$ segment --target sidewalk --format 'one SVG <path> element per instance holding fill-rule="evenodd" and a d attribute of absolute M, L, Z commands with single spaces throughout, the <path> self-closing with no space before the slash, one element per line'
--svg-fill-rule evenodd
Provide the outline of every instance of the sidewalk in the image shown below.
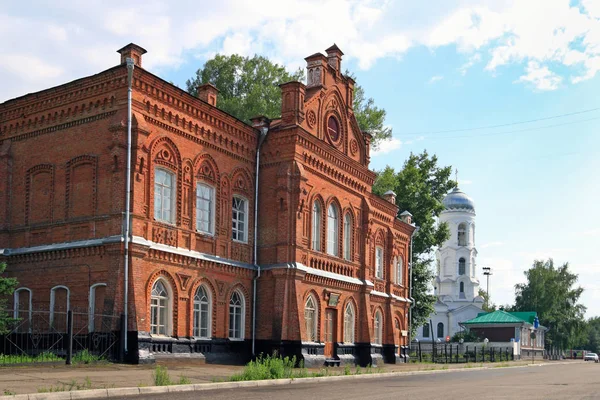
<path fill-rule="evenodd" d="M 37 393 L 43 391 L 51 391 L 51 387 L 69 386 L 74 380 L 79 385 L 92 389 L 131 387 L 149 387 L 154 386 L 152 375 L 156 365 L 141 365 L 104 364 L 100 365 L 80 365 L 68 366 L 64 365 L 12 367 L 0 367 L 0 395 Z M 162 362 L 158 365 L 167 366 L 169 375 L 173 381 L 178 381 L 181 376 L 188 378 L 191 384 L 227 381 L 230 376 L 241 371 L 244 366 L 213 365 L 188 363 L 179 361 L 174 363 Z M 373 368 L 371 372 L 404 372 L 461 369 L 465 368 L 486 367 L 493 368 L 509 366 L 529 365 L 530 361 L 523 360 L 514 362 L 455 364 L 401 364 L 395 365 L 385 364 L 380 368 Z M 339 375 L 344 373 L 344 368 L 331 368 L 331 374 Z M 353 375 L 356 368 L 351 368 Z M 319 371 L 314 369 L 310 371 Z"/>

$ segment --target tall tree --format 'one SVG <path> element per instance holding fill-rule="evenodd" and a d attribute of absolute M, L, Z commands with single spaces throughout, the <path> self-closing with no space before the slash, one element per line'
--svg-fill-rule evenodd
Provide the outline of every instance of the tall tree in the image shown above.
<path fill-rule="evenodd" d="M 578 303 L 580 297 L 584 289 L 576 285 L 578 276 L 569 271 L 568 262 L 556 268 L 553 261 L 549 259 L 546 261 L 536 260 L 531 268 L 524 272 L 528 282 L 515 285 L 515 302 L 514 311 L 536 311 L 542 325 L 550 329 L 546 334 L 546 346 L 562 349 L 566 349 L 581 341 L 580 334 L 583 330 L 585 324 L 584 315 L 586 307 Z"/>
<path fill-rule="evenodd" d="M 413 247 L 412 283 L 415 305 L 412 311 L 411 328 L 414 332 L 417 327 L 423 325 L 434 310 L 435 297 L 430 293 L 429 286 L 435 275 L 433 268 L 433 250 L 441 245 L 450 235 L 447 224 L 437 224 L 437 218 L 443 209 L 442 200 L 449 191 L 456 186 L 456 182 L 450 179 L 452 168 L 448 166 L 444 167 L 439 166 L 437 157 L 424 152 L 420 154 L 411 154 L 400 171 L 396 172 L 389 166 L 379 172 L 373 188 L 374 194 L 381 195 L 390 189 L 397 193 L 396 202 L 400 213 L 406 210 L 413 214 L 413 218 L 419 229 L 414 238 Z"/>
<path fill-rule="evenodd" d="M 13 320 L 6 311 L 7 297 L 13 293 L 17 285 L 17 282 L 15 278 L 9 278 L 2 276 L 6 268 L 6 263 L 0 263 L 0 334 L 5 333 L 9 325 Z"/>
<path fill-rule="evenodd" d="M 488 293 L 484 290 L 480 288 L 478 292 L 478 296 L 482 297 L 484 299 L 484 303 L 482 309 L 487 312 L 492 312 L 496 310 L 496 306 L 495 304 L 490 302 L 490 299 Z"/>
<path fill-rule="evenodd" d="M 201 84 L 210 83 L 216 86 L 219 91 L 217 105 L 222 110 L 245 122 L 256 115 L 264 115 L 270 118 L 276 118 L 280 116 L 281 108 L 281 93 L 278 85 L 290 81 L 300 81 L 304 79 L 304 72 L 301 68 L 292 73 L 288 72 L 285 67 L 277 64 L 264 57 L 256 55 L 251 58 L 235 54 L 230 56 L 218 55 L 207 61 L 202 68 L 197 69 L 196 76 L 186 81 L 187 91 L 193 95 L 197 95 L 197 89 Z M 391 128 L 384 125 L 386 114 L 385 110 L 376 106 L 374 99 L 365 97 L 364 89 L 357 84 L 354 91 L 353 108 L 360 129 L 368 132 L 373 136 L 372 147 L 376 149 L 381 140 L 391 137 L 392 132 Z"/>

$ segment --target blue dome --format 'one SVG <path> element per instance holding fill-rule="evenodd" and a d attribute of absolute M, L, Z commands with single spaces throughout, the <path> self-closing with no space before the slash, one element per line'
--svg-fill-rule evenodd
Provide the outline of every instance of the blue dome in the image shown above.
<path fill-rule="evenodd" d="M 474 212 L 475 210 L 475 206 L 473 200 L 469 197 L 457 187 L 456 187 L 444 198 L 442 202 L 446 210 L 464 210 Z"/>

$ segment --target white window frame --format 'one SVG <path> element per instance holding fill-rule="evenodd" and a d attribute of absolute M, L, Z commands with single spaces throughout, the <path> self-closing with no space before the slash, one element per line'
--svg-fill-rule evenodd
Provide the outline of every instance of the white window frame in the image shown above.
<path fill-rule="evenodd" d="M 306 329 L 307 341 L 312 342 L 318 342 L 318 322 L 319 314 L 318 303 L 312 294 L 310 294 L 305 302 L 304 309 Z M 309 307 L 309 302 L 313 303 L 311 307 Z M 309 317 L 312 312 L 312 321 Z"/>
<path fill-rule="evenodd" d="M 55 294 L 56 290 L 61 289 L 65 289 L 67 292 L 67 305 L 66 310 L 67 314 L 70 309 L 70 291 L 68 287 L 63 285 L 57 285 L 51 289 L 50 298 L 50 311 L 49 320 L 50 326 L 53 326 L 54 321 L 55 307 Z M 65 322 L 68 326 L 68 322 L 66 317 Z"/>
<path fill-rule="evenodd" d="M 458 261 L 458 264 L 457 275 L 460 276 L 466 275 L 466 260 L 464 257 L 460 257 Z M 464 268 L 461 274 L 461 260 L 463 260 L 463 264 Z"/>
<path fill-rule="evenodd" d="M 212 335 L 212 292 L 207 285 L 202 284 L 195 290 L 193 302 L 193 331 L 192 333 L 193 337 L 201 339 L 211 339 Z M 203 319 L 202 314 L 202 305 L 206 305 L 207 308 L 206 313 L 206 335 L 202 335 L 202 325 L 201 323 Z M 203 302 L 202 299 L 197 299 L 198 295 L 201 290 L 204 290 L 204 294 L 206 295 L 206 302 Z"/>
<path fill-rule="evenodd" d="M 99 287 L 105 287 L 108 285 L 105 283 L 97 283 L 89 287 L 91 288 L 89 289 L 88 306 L 88 332 L 95 332 L 95 317 L 96 295 L 96 289 Z"/>
<path fill-rule="evenodd" d="M 323 214 L 321 204 L 318 200 L 315 200 L 313 204 L 313 209 L 312 214 L 313 212 L 312 225 L 312 249 L 316 251 L 322 251 L 321 240 L 321 236 L 322 214 Z"/>
<path fill-rule="evenodd" d="M 339 215 L 340 215 L 338 207 L 333 203 L 331 203 L 328 208 L 327 219 L 327 254 L 331 255 L 336 257 L 339 256 Z"/>
<path fill-rule="evenodd" d="M 234 195 L 232 198 L 232 239 L 236 242 L 244 243 L 248 243 L 248 228 L 249 220 L 248 205 L 248 201 L 245 197 Z M 235 207 L 236 200 L 242 202 L 244 210 L 236 209 Z M 239 218 L 240 214 L 244 216 L 245 219 L 243 221 Z M 243 228 L 239 229 L 240 223 L 243 223 Z M 240 239 L 240 232 L 243 237 L 244 238 Z M 234 213 L 236 217 L 234 217 Z"/>
<path fill-rule="evenodd" d="M 230 340 L 236 340 L 240 341 L 245 339 L 245 297 L 240 290 L 235 290 L 230 294 L 229 305 L 229 317 L 228 334 Z M 240 304 L 232 304 L 232 300 L 235 293 L 238 295 L 240 300 Z M 231 325 L 233 320 L 233 326 Z"/>
<path fill-rule="evenodd" d="M 436 327 L 436 334 L 437 338 L 444 338 L 445 330 L 444 324 L 443 322 L 439 322 Z M 439 335 L 440 331 L 440 325 L 442 329 L 442 334 L 441 336 Z"/>
<path fill-rule="evenodd" d="M 204 234 L 209 235 L 214 235 L 215 229 L 216 191 L 214 187 L 203 182 L 197 182 L 196 191 L 196 230 Z M 209 212 L 208 221 L 203 221 L 201 218 L 202 212 L 207 210 L 202 210 L 200 206 L 201 202 L 209 202 L 208 208 L 207 212 Z M 201 188 L 207 188 L 209 191 L 209 198 L 207 199 L 201 196 L 200 191 Z M 208 230 L 201 229 L 201 223 L 204 222 L 208 224 Z"/>
<path fill-rule="evenodd" d="M 348 302 L 344 310 L 344 343 L 355 343 L 355 327 L 356 315 L 354 307 L 352 302 Z"/>
<path fill-rule="evenodd" d="M 402 256 L 398 256 L 396 260 L 395 266 L 396 268 L 396 284 L 401 285 L 403 285 L 403 261 Z"/>
<path fill-rule="evenodd" d="M 171 336 L 172 328 L 173 291 L 168 281 L 162 277 L 155 280 L 151 287 L 150 302 L 150 334 L 154 336 Z M 167 294 L 166 296 L 156 296 L 152 293 L 155 287 L 160 282 L 164 287 Z M 160 316 L 161 315 L 160 310 L 163 306 L 159 302 L 164 299 L 165 319 L 163 322 Z M 157 324 L 154 324 L 154 316 L 157 312 Z M 153 305 L 153 300 L 157 299 L 159 303 Z M 161 333 L 161 326 L 164 326 L 164 333 Z"/>
<path fill-rule="evenodd" d="M 344 217 L 344 229 L 343 233 L 344 235 L 343 242 L 344 248 L 343 250 L 344 254 L 344 258 L 348 261 L 352 261 L 352 232 L 353 228 L 352 219 L 350 213 L 346 213 Z"/>
<path fill-rule="evenodd" d="M 457 236 L 458 242 L 458 246 L 467 246 L 468 242 L 467 232 L 467 228 L 466 223 L 463 222 L 458 225 Z"/>
<path fill-rule="evenodd" d="M 382 345 L 383 339 L 383 319 L 382 314 L 380 310 L 375 311 L 374 322 L 374 343 L 380 345 Z"/>
<path fill-rule="evenodd" d="M 156 167 L 155 169 L 154 184 L 154 219 L 158 221 L 170 224 L 175 224 L 176 186 L 176 174 L 168 169 Z M 167 174 L 171 176 L 171 189 L 161 183 L 158 183 L 157 179 L 161 173 Z M 169 215 L 167 219 L 163 218 L 166 211 L 164 205 L 165 203 L 164 198 L 165 190 L 170 189 Z M 157 208 L 157 198 L 160 197 L 160 209 Z"/>
<path fill-rule="evenodd" d="M 376 277 L 380 279 L 384 279 L 384 267 L 383 269 L 384 261 L 384 252 L 383 247 L 379 246 L 376 246 L 375 251 L 375 257 Z"/>

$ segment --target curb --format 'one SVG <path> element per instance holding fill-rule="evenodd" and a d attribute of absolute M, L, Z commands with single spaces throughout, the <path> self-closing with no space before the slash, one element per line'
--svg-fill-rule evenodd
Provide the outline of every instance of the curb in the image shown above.
<path fill-rule="evenodd" d="M 207 391 L 212 390 L 291 385 L 307 383 L 317 383 L 367 379 L 441 373 L 476 371 L 491 369 L 521 368 L 573 364 L 569 362 L 562 362 L 558 363 L 548 363 L 530 364 L 502 367 L 486 366 L 482 367 L 409 371 L 404 371 L 355 375 L 343 375 L 319 377 L 293 378 L 266 380 L 231 382 L 208 383 L 164 386 L 134 387 L 99 389 L 44 393 L 21 394 L 12 396 L 0 396 L 0 400 L 65 400 L 111 398 L 119 398 L 136 395 L 199 391 Z"/>

